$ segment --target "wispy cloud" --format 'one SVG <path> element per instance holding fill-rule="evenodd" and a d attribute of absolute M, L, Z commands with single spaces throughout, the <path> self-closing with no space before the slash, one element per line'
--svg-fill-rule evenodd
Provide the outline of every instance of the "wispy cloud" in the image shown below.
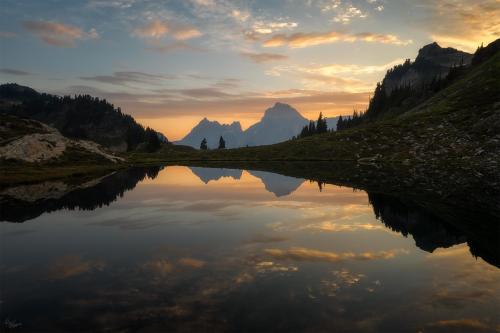
<path fill-rule="evenodd" d="M 287 46 L 291 48 L 301 48 L 338 42 L 352 42 L 359 41 L 398 45 L 407 45 L 413 42 L 410 40 L 402 40 L 397 36 L 390 34 L 380 34 L 368 32 L 358 33 L 353 34 L 349 33 L 334 31 L 328 32 L 295 33 L 290 35 L 281 34 L 277 34 L 264 41 L 262 45 L 265 47 L 272 47 Z"/>
<path fill-rule="evenodd" d="M 174 76 L 163 75 L 146 73 L 142 72 L 132 71 L 121 71 L 119 72 L 115 72 L 111 75 L 100 75 L 85 77 L 80 77 L 80 79 L 88 81 L 94 81 L 98 82 L 111 84 L 116 85 L 125 85 L 133 83 L 152 84 L 157 84 L 165 80 L 171 80 L 175 78 Z"/>
<path fill-rule="evenodd" d="M 244 57 L 249 59 L 256 63 L 262 63 L 275 61 L 286 60 L 288 59 L 288 56 L 280 54 L 270 53 L 261 53 L 241 52 L 243 53 L 239 53 Z"/>
<path fill-rule="evenodd" d="M 334 22 L 338 22 L 343 24 L 347 24 L 351 22 L 352 19 L 357 18 L 365 18 L 369 15 L 367 13 L 356 7 L 351 4 L 346 8 L 339 12 L 333 19 Z"/>
<path fill-rule="evenodd" d="M 202 48 L 197 46 L 193 46 L 182 41 L 178 41 L 167 44 L 164 44 L 156 42 L 154 42 L 148 43 L 148 46 L 146 46 L 146 50 L 147 50 L 160 53 L 167 53 L 177 51 L 197 51 L 201 52 L 202 51 L 206 51 Z"/>
<path fill-rule="evenodd" d="M 294 247 L 287 249 L 265 249 L 264 253 L 276 259 L 284 260 L 305 261 L 337 262 L 348 260 L 357 260 L 361 261 L 381 259 L 390 259 L 396 256 L 402 250 L 395 250 L 374 252 L 354 253 L 342 253 L 321 251 L 307 248 Z"/>
<path fill-rule="evenodd" d="M 88 6 L 93 8 L 104 7 L 109 7 L 121 9 L 124 9 L 132 7 L 136 1 L 137 0 L 91 0 L 88 4 Z"/>
<path fill-rule="evenodd" d="M 280 20 L 274 21 L 265 21 L 259 20 L 254 22 L 252 26 L 252 30 L 258 33 L 263 34 L 270 34 L 276 31 L 282 30 L 285 29 L 293 29 L 299 26 L 297 22 Z"/>
<path fill-rule="evenodd" d="M 32 75 L 32 73 L 21 70 L 12 69 L 8 68 L 2 68 L 1 70 L 0 68 L 0 73 L 6 74 L 9 75 L 23 76 Z"/>
<path fill-rule="evenodd" d="M 168 34 L 172 36 L 175 40 L 186 40 L 198 37 L 202 35 L 202 34 L 198 29 L 193 26 L 187 25 L 180 25 L 169 22 L 169 23 L 158 20 L 153 20 L 145 25 L 135 29 L 133 33 L 134 36 L 142 38 L 151 38 L 158 39 L 163 37 Z"/>
<path fill-rule="evenodd" d="M 74 47 L 77 40 L 94 39 L 99 38 L 99 34 L 94 27 L 87 32 L 75 26 L 51 21 L 26 21 L 22 23 L 26 30 L 38 37 L 44 42 L 50 45 L 62 47 Z"/>

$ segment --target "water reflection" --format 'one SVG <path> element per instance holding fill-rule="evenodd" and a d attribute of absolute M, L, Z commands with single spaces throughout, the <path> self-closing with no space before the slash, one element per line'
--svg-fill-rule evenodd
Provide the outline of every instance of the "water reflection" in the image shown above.
<path fill-rule="evenodd" d="M 7 189 L 2 192 L 2 219 L 30 223 L 0 223 L 1 249 L 0 260 L 2 298 L 0 319 L 4 329 L 31 331 L 131 331 L 308 331 L 405 332 L 496 331 L 500 324 L 498 317 L 500 274 L 497 248 L 487 245 L 494 243 L 495 235 L 488 235 L 455 218 L 446 219 L 442 209 L 435 211 L 424 203 L 377 193 L 336 186 L 262 172 L 221 169 L 168 167 L 124 170 L 95 181 L 62 186 L 40 186 L 36 192 L 29 189 Z"/>

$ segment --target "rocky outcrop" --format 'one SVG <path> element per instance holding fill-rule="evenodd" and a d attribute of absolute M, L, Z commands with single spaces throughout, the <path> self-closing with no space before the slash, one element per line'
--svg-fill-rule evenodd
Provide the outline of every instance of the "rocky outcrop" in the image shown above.
<path fill-rule="evenodd" d="M 69 150 L 83 151 L 84 153 L 97 155 L 111 162 L 115 163 L 124 159 L 107 152 L 104 148 L 94 142 L 83 140 L 77 140 L 69 139 L 63 136 L 55 129 L 41 123 L 33 121 L 21 120 L 19 121 L 25 124 L 30 124 L 31 127 L 37 129 L 37 133 L 25 133 L 19 136 L 7 138 L 9 136 L 8 132 L 15 135 L 15 131 L 11 131 L 12 127 L 17 125 L 13 117 L 0 128 L 3 133 L 2 138 L 5 138 L 0 147 L 0 158 L 6 160 L 16 160 L 30 163 L 39 162 L 43 162 L 60 158 L 63 154 Z"/>
<path fill-rule="evenodd" d="M 470 65 L 473 55 L 453 48 L 443 48 L 434 42 L 421 48 L 414 62 L 408 61 L 401 65 L 395 67 L 386 74 L 383 83 L 386 93 L 389 94 L 396 88 L 403 86 L 407 86 L 418 87 L 424 83 L 428 84 L 434 79 L 445 78 L 453 66 Z"/>

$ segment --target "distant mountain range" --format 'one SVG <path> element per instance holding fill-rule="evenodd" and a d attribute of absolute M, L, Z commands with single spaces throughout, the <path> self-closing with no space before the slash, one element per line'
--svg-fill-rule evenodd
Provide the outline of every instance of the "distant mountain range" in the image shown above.
<path fill-rule="evenodd" d="M 243 131 L 240 124 L 237 120 L 231 124 L 221 124 L 216 121 L 211 121 L 206 118 L 202 120 L 182 139 L 174 143 L 180 145 L 187 145 L 198 149 L 202 140 L 206 137 L 209 148 L 213 149 L 218 147 L 219 139 L 222 135 L 226 143 L 226 148 L 232 148 L 248 146 L 256 146 L 272 144 L 288 140 L 300 133 L 301 129 L 310 122 L 290 105 L 282 103 L 276 103 L 274 106 L 266 110 L 261 120 Z M 328 129 L 335 129 L 338 117 L 327 118 Z"/>

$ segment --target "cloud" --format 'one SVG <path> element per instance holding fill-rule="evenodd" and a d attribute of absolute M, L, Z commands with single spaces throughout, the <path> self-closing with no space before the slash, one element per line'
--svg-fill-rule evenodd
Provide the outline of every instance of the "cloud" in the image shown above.
<path fill-rule="evenodd" d="M 334 22 L 338 22 L 344 24 L 350 23 L 350 21 L 354 18 L 365 18 L 369 15 L 368 14 L 360 9 L 352 5 L 349 5 L 348 7 L 344 9 L 335 16 L 333 20 Z"/>
<path fill-rule="evenodd" d="M 289 238 L 288 237 L 280 236 L 272 236 L 264 235 L 258 234 L 260 235 L 256 235 L 245 242 L 247 244 L 262 244 L 280 242 L 284 242 L 289 240 Z"/>
<path fill-rule="evenodd" d="M 198 269 L 196 268 L 201 268 L 207 263 L 204 261 L 192 258 L 186 257 L 187 258 L 182 258 L 178 261 L 180 265 L 188 267 Z"/>
<path fill-rule="evenodd" d="M 468 51 L 473 51 L 482 43 L 486 44 L 500 37 L 500 2 L 493 0 L 462 1 L 452 0 L 434 1 L 426 0 L 418 4 L 430 13 L 418 22 L 418 27 L 429 33 L 430 38 L 440 44 L 451 46 Z"/>
<path fill-rule="evenodd" d="M 141 27 L 135 29 L 133 33 L 134 36 L 145 38 L 158 38 L 162 37 L 167 34 L 169 30 L 168 25 L 158 20 L 155 20 Z"/>
<path fill-rule="evenodd" d="M 205 88 L 194 88 L 178 89 L 174 89 L 166 90 L 166 92 L 175 93 L 181 94 L 181 95 L 197 99 L 201 99 L 210 98 L 210 99 L 217 98 L 223 98 L 232 97 L 232 95 L 225 92 L 217 88 L 213 87 L 209 87 Z"/>
<path fill-rule="evenodd" d="M 212 8 L 216 6 L 216 4 L 214 0 L 191 0 L 191 2 L 195 5 L 201 6 L 204 7 L 212 7 Z"/>
<path fill-rule="evenodd" d="M 180 40 L 186 40 L 198 37 L 202 35 L 202 33 L 197 29 L 193 27 L 189 26 L 182 26 L 184 27 L 179 27 L 173 30 L 172 33 L 175 39 Z"/>
<path fill-rule="evenodd" d="M 149 38 L 158 39 L 170 34 L 174 39 L 179 40 L 186 40 L 198 37 L 203 34 L 196 28 L 192 26 L 186 25 L 179 25 L 171 23 L 164 22 L 159 20 L 153 20 L 147 24 L 134 30 L 132 35 L 137 37 L 144 38 Z"/>
<path fill-rule="evenodd" d="M 88 81 L 93 81 L 110 84 L 117 85 L 126 85 L 132 83 L 152 84 L 156 84 L 160 83 L 165 80 L 171 80 L 176 77 L 165 75 L 151 74 L 142 72 L 132 71 L 121 71 L 119 72 L 115 72 L 111 75 L 100 75 L 88 77 L 80 77 L 80 79 Z"/>
<path fill-rule="evenodd" d="M 249 59 L 256 63 L 262 63 L 274 61 L 287 60 L 288 56 L 280 54 L 270 53 L 261 53 L 241 52 L 243 53 L 239 53 L 244 57 Z"/>
<path fill-rule="evenodd" d="M 88 7 L 96 8 L 101 7 L 109 7 L 121 9 L 124 9 L 132 7 L 136 1 L 137 0 L 92 0 L 88 3 Z"/>
<path fill-rule="evenodd" d="M 295 247 L 287 249 L 265 249 L 264 253 L 276 259 L 284 260 L 305 261 L 335 262 L 339 262 L 349 260 L 354 260 L 363 261 L 381 259 L 391 259 L 402 250 L 397 250 L 373 252 L 367 252 L 355 254 L 356 253 L 344 253 L 328 252 L 305 248 Z"/>
<path fill-rule="evenodd" d="M 342 4 L 342 1 L 340 0 L 331 0 L 327 1 L 323 1 L 318 3 L 321 11 L 323 12 L 327 12 L 335 10 Z"/>
<path fill-rule="evenodd" d="M 249 12 L 245 11 L 242 11 L 237 9 L 233 9 L 231 12 L 231 16 L 238 21 L 242 22 L 246 22 L 251 16 Z"/>
<path fill-rule="evenodd" d="M 14 75 L 21 76 L 32 75 L 32 73 L 20 70 L 6 68 L 2 68 L 1 70 L 0 68 L 0 73 L 6 74 L 9 75 Z"/>
<path fill-rule="evenodd" d="M 379 34 L 367 32 L 353 34 L 335 31 L 328 32 L 295 33 L 290 35 L 281 34 L 277 34 L 264 41 L 262 45 L 265 47 L 270 47 L 287 46 L 291 48 L 300 48 L 338 42 L 352 42 L 359 41 L 398 45 L 407 45 L 413 42 L 410 40 L 400 40 L 397 36 L 389 34 Z"/>
<path fill-rule="evenodd" d="M 241 82 L 241 80 L 233 78 L 226 78 L 216 82 L 213 86 L 214 88 L 231 89 L 237 88 L 240 86 Z"/>
<path fill-rule="evenodd" d="M 272 21 L 268 22 L 262 21 L 257 21 L 253 23 L 252 28 L 253 31 L 260 34 L 270 34 L 276 31 L 286 29 L 293 29 L 299 26 L 297 22 L 289 21 L 291 22 L 285 21 Z"/>
<path fill-rule="evenodd" d="M 164 45 L 157 43 L 151 43 L 146 47 L 146 51 L 147 50 L 160 53 L 166 53 L 185 50 L 188 51 L 194 51 L 199 52 L 206 51 L 202 48 L 193 46 L 186 43 L 177 41 L 166 45 Z"/>
<path fill-rule="evenodd" d="M 100 38 L 98 32 L 93 28 L 86 32 L 75 26 L 49 21 L 26 21 L 22 24 L 26 30 L 38 37 L 44 42 L 50 45 L 62 47 L 74 47 L 77 40 L 94 39 Z"/>
<path fill-rule="evenodd" d="M 106 264 L 102 261 L 96 260 L 84 260 L 79 256 L 67 255 L 69 256 L 60 257 L 49 267 L 48 272 L 49 277 L 53 279 L 64 279 L 79 275 L 95 270 L 102 270 Z"/>

